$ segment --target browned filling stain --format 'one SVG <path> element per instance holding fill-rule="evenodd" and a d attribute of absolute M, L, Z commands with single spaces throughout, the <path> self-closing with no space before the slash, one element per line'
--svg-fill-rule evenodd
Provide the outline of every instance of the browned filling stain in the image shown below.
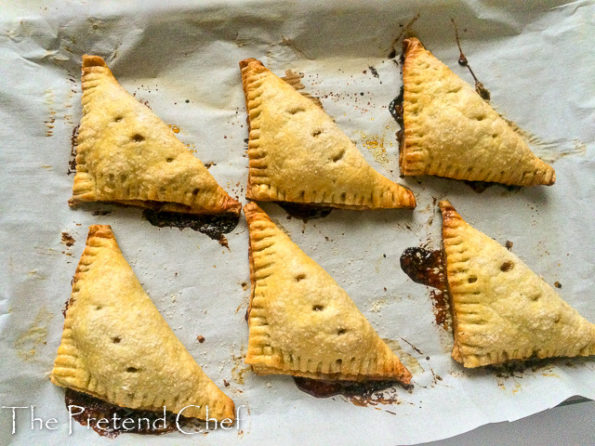
<path fill-rule="evenodd" d="M 67 170 L 67 174 L 69 175 L 76 172 L 76 160 L 78 140 L 78 134 L 80 125 L 76 125 L 73 129 L 71 136 L 71 151 Z"/>
<path fill-rule="evenodd" d="M 92 215 L 97 216 L 103 216 L 111 214 L 112 211 L 110 210 L 96 210 L 92 212 Z"/>
<path fill-rule="evenodd" d="M 66 318 L 66 314 L 68 309 L 70 305 L 74 303 L 74 299 L 72 297 L 67 300 L 66 301 L 64 307 L 62 311 L 64 318 Z"/>
<path fill-rule="evenodd" d="M 180 132 L 180 128 L 177 125 L 171 124 L 170 123 L 169 127 L 172 131 L 173 133 L 177 134 Z"/>
<path fill-rule="evenodd" d="M 436 250 L 432 251 L 419 247 L 412 247 L 406 249 L 401 256 L 400 263 L 402 270 L 414 281 L 436 289 L 430 291 L 436 324 L 448 330 L 451 322 L 450 311 L 450 301 L 444 259 L 444 254 L 442 250 Z"/>
<path fill-rule="evenodd" d="M 46 126 L 46 131 L 45 136 L 49 137 L 53 136 L 53 132 L 54 126 L 56 119 L 56 112 L 53 108 L 55 98 L 54 93 L 52 89 L 47 89 L 44 93 L 44 98 L 45 98 L 44 102 L 48 107 L 49 116 L 44 122 L 45 128 Z"/>
<path fill-rule="evenodd" d="M 176 414 L 167 411 L 164 418 L 163 412 L 130 409 L 114 405 L 86 394 L 66 388 L 65 397 L 65 403 L 67 407 L 72 405 L 85 408 L 82 412 L 76 407 L 72 408 L 73 418 L 82 425 L 89 426 L 101 436 L 113 438 L 122 433 L 151 434 L 155 435 L 162 434 L 176 430 Z M 197 420 L 180 416 L 177 422 L 182 426 L 197 425 Z M 133 419 L 134 423 L 126 422 L 127 430 L 122 426 L 121 419 Z M 98 423 L 101 419 L 113 420 L 118 417 L 120 422 Z"/>
<path fill-rule="evenodd" d="M 397 54 L 397 47 L 402 38 L 414 35 L 413 29 L 412 28 L 415 22 L 420 18 L 420 14 L 418 12 L 409 22 L 404 25 L 402 24 L 398 24 L 401 29 L 399 33 L 396 38 L 394 38 L 391 45 L 391 49 L 387 57 L 390 59 L 394 59 Z"/>
<path fill-rule="evenodd" d="M 396 392 L 397 383 L 394 381 L 366 381 L 362 382 L 350 381 L 336 381 L 322 380 L 299 377 L 293 377 L 296 385 L 302 391 L 318 398 L 326 398 L 338 395 L 343 396 L 354 405 L 363 407 L 368 406 L 375 406 L 379 404 L 400 404 Z"/>
<path fill-rule="evenodd" d="M 458 61 L 459 65 L 466 67 L 469 71 L 474 80 L 476 92 L 486 101 L 490 101 L 490 93 L 478 79 L 475 74 L 468 62 L 468 60 L 464 54 L 461 47 L 457 25 L 452 17 L 451 19 L 455 32 L 455 36 L 457 45 L 460 53 Z"/>
<path fill-rule="evenodd" d="M 389 110 L 392 116 L 401 128 L 400 134 L 404 128 L 403 117 L 403 108 L 404 88 L 405 87 L 401 86 L 399 94 L 393 99 L 389 105 Z"/>
<path fill-rule="evenodd" d="M 75 239 L 67 232 L 62 232 L 61 235 L 61 239 L 62 243 L 68 247 L 70 247 L 74 245 L 75 243 Z"/>
<path fill-rule="evenodd" d="M 150 209 L 144 209 L 143 216 L 153 225 L 159 227 L 175 227 L 181 230 L 187 228 L 203 233 L 212 239 L 216 240 L 223 246 L 229 248 L 225 234 L 234 230 L 239 222 L 239 215 L 231 213 L 227 213 L 218 215 L 201 215 L 187 214 L 172 212 L 166 212 Z"/>
<path fill-rule="evenodd" d="M 464 183 L 469 186 L 473 190 L 478 193 L 482 193 L 488 188 L 492 186 L 496 185 L 505 189 L 512 192 L 517 192 L 521 190 L 523 186 L 505 185 L 500 183 L 479 181 L 475 181 L 463 180 Z"/>
<path fill-rule="evenodd" d="M 49 137 L 53 135 L 54 124 L 56 119 L 55 116 L 56 115 L 55 111 L 51 110 L 50 111 L 50 115 L 48 119 L 44 121 L 44 123 L 47 129 L 46 132 L 46 136 Z"/>
<path fill-rule="evenodd" d="M 201 335 L 197 336 L 197 341 L 200 343 L 204 343 L 205 341 L 205 337 Z"/>
<path fill-rule="evenodd" d="M 329 215 L 333 209 L 332 207 L 322 206 L 314 204 L 306 204 L 276 201 L 275 203 L 284 209 L 290 217 L 301 219 L 305 223 L 309 220 L 323 218 Z"/>

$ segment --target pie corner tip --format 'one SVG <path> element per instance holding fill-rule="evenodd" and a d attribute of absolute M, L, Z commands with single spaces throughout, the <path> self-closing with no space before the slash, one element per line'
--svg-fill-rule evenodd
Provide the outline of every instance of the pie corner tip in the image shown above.
<path fill-rule="evenodd" d="M 249 70 L 265 69 L 265 68 L 261 61 L 258 60 L 254 58 L 247 58 L 245 59 L 244 59 L 239 62 L 239 66 L 242 72 Z"/>
<path fill-rule="evenodd" d="M 265 212 L 263 211 L 257 203 L 251 201 L 244 205 L 243 210 L 247 220 L 248 224 L 260 218 L 266 217 L 268 219 Z"/>
<path fill-rule="evenodd" d="M 451 223 L 459 222 L 463 220 L 462 218 L 453 205 L 447 200 L 440 200 L 438 204 L 439 208 L 441 212 L 443 224 L 446 228 Z"/>
<path fill-rule="evenodd" d="M 410 36 L 412 37 L 408 37 L 403 40 L 403 50 L 406 55 L 408 52 L 418 48 L 420 49 L 424 49 L 424 47 L 420 40 L 416 37 Z"/>
<path fill-rule="evenodd" d="M 413 384 L 412 383 L 412 375 L 410 371 L 404 366 L 403 365 L 400 371 L 400 375 L 398 376 L 398 380 L 403 384 L 408 386 Z"/>
<path fill-rule="evenodd" d="M 107 65 L 104 59 L 100 56 L 87 54 L 83 54 L 82 59 L 82 68 L 94 67 L 97 66 L 103 67 L 107 67 Z"/>
<path fill-rule="evenodd" d="M 443 212 L 456 211 L 453 205 L 447 200 L 440 200 L 438 203 L 439 209 Z"/>
<path fill-rule="evenodd" d="M 88 241 L 92 238 L 104 238 L 113 239 L 115 238 L 114 234 L 110 225 L 93 224 L 89 226 L 88 235 Z"/>
<path fill-rule="evenodd" d="M 548 165 L 549 169 L 549 175 L 547 175 L 545 182 L 544 180 L 544 185 L 549 186 L 551 186 L 555 184 L 556 180 L 556 173 L 554 168 Z"/>
<path fill-rule="evenodd" d="M 414 194 L 411 190 L 407 189 L 406 190 L 407 194 L 406 195 L 404 207 L 411 209 L 412 209 L 416 208 L 417 204 L 417 202 Z"/>
<path fill-rule="evenodd" d="M 242 209 L 242 204 L 237 200 L 230 196 L 228 196 L 223 207 L 225 212 L 231 214 L 238 215 L 238 217 L 241 213 Z"/>

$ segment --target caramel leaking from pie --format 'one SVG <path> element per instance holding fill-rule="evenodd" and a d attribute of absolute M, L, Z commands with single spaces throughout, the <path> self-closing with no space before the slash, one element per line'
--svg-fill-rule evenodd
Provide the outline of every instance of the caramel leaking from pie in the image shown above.
<path fill-rule="evenodd" d="M 438 204 L 442 212 L 443 226 L 443 243 L 446 259 L 447 278 L 450 291 L 454 330 L 454 343 L 452 357 L 466 367 L 474 367 L 502 363 L 509 360 L 536 358 L 587 356 L 595 354 L 595 325 L 587 321 L 572 308 L 546 283 L 515 255 L 497 242 L 465 222 L 448 201 L 443 201 Z"/>
<path fill-rule="evenodd" d="M 183 416 L 205 419 L 207 414 L 219 420 L 227 418 L 234 419 L 234 404 L 205 374 L 173 332 L 142 288 L 134 273 L 121 253 L 110 226 L 94 225 L 90 227 L 86 245 L 73 280 L 72 295 L 67 308 L 62 338 L 51 375 L 51 381 L 56 385 L 82 392 L 116 405 L 132 409 L 161 411 L 164 405 L 169 412 L 177 413 L 187 406 L 194 405 L 201 407 L 188 407 L 183 412 Z"/>
<path fill-rule="evenodd" d="M 105 201 L 157 209 L 162 211 L 179 212 L 194 214 L 239 213 L 242 205 L 229 196 L 219 185 L 207 169 L 174 134 L 172 130 L 146 106 L 140 103 L 119 84 L 102 58 L 97 56 L 84 55 L 82 65 L 82 116 L 77 141 L 76 172 L 70 205 L 74 206 L 82 202 Z"/>
<path fill-rule="evenodd" d="M 327 114 L 312 100 L 275 75 L 255 59 L 247 59 L 240 62 L 243 86 L 245 94 L 250 128 L 248 145 L 249 171 L 247 198 L 262 201 L 282 201 L 311 204 L 353 209 L 415 208 L 415 199 L 411 191 L 387 179 L 370 166 L 356 147 Z"/>
<path fill-rule="evenodd" d="M 551 185 L 556 181 L 554 169 L 534 155 L 523 138 L 485 101 L 475 91 L 472 86 L 465 82 L 423 47 L 417 38 L 409 38 L 404 41 L 403 89 L 403 117 L 404 127 L 399 156 L 401 173 L 405 175 L 433 175 L 464 180 L 495 182 L 518 186 Z"/>
<path fill-rule="evenodd" d="M 249 342 L 246 361 L 258 374 L 282 374 L 319 379 L 336 380 L 397 380 L 406 384 L 410 382 L 411 374 L 401 363 L 399 359 L 381 339 L 347 294 L 326 271 L 309 257 L 283 233 L 255 203 L 249 203 L 244 208 L 249 228 L 252 295 L 249 310 Z"/>

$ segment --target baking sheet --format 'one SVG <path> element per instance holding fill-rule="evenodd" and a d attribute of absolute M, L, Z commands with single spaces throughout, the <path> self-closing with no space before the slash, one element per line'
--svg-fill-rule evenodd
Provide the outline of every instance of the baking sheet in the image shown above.
<path fill-rule="evenodd" d="M 0 278 L 0 406 L 36 406 L 36 417 L 59 419 L 56 431 L 31 429 L 28 411 L 17 412 L 16 435 L 12 435 L 11 410 L 0 410 L 0 444 L 182 444 L 197 440 L 177 432 L 157 437 L 124 434 L 111 441 L 75 423 L 71 436 L 62 391 L 47 380 L 63 327 L 62 311 L 90 223 L 111 224 L 123 252 L 144 287 L 175 332 L 210 377 L 243 409 L 239 430 L 199 434 L 201 444 L 321 444 L 338 443 L 408 444 L 449 437 L 491 422 L 517 419 L 552 407 L 574 395 L 595 399 L 594 361 L 587 359 L 551 361 L 521 372 L 465 371 L 450 359 L 451 334 L 435 324 L 428 288 L 410 281 L 399 267 L 399 257 L 407 246 L 440 246 L 440 218 L 433 199 L 448 198 L 468 222 L 501 242 L 513 241 L 513 250 L 550 284 L 561 283 L 560 295 L 590 320 L 595 320 L 593 238 L 594 96 L 592 36 L 595 8 L 591 2 L 476 2 L 471 0 L 431 2 L 175 2 L 0 2 L 0 157 L 4 170 L 0 177 L 0 235 L 2 242 Z M 382 173 L 413 190 L 419 203 L 415 210 L 360 212 L 334 210 L 327 218 L 305 222 L 290 218 L 273 203 L 263 206 L 302 249 L 320 264 L 344 287 L 383 338 L 399 349 L 414 374 L 414 390 L 393 389 L 399 404 L 357 407 L 340 396 L 318 400 L 298 390 L 289 376 L 254 376 L 241 361 L 248 341 L 244 313 L 249 298 L 246 225 L 244 219 L 228 237 L 229 251 L 199 232 L 150 226 L 137 209 L 103 205 L 75 210 L 68 209 L 73 176 L 67 174 L 73 129 L 80 119 L 80 58 L 82 53 L 102 54 L 123 86 L 149 105 L 165 122 L 180 127 L 179 137 L 205 162 L 213 162 L 211 173 L 229 192 L 243 198 L 247 175 L 245 107 L 237 62 L 255 56 L 280 76 L 288 69 L 303 73 L 307 91 L 321 98 L 324 108 L 356 143 L 370 163 Z M 466 57 L 492 96 L 492 105 L 533 136 L 533 151 L 553 163 L 558 177 L 555 186 L 511 191 L 495 185 L 479 195 L 461 182 L 435 178 L 399 178 L 396 125 L 387 108 L 401 87 L 399 68 L 388 56 L 393 41 L 418 12 L 413 31 L 433 53 L 470 82 L 466 69 L 457 65 L 458 54 L 450 18 L 457 20 Z M 72 247 L 62 241 L 63 231 L 75 238 Z"/>

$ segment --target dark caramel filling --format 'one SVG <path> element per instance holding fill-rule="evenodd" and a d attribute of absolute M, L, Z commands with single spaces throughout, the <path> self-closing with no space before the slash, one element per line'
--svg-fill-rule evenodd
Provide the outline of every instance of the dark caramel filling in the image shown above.
<path fill-rule="evenodd" d="M 355 381 L 337 381 L 323 380 L 299 377 L 293 377 L 297 387 L 304 392 L 318 398 L 326 398 L 338 395 L 342 395 L 355 405 L 360 406 L 364 406 L 380 404 L 393 404 L 398 403 L 397 396 L 395 392 L 396 381 L 375 381 L 375 380 L 359 382 Z"/>
<path fill-rule="evenodd" d="M 82 425 L 89 426 L 100 435 L 113 438 L 122 433 L 129 433 L 159 435 L 176 430 L 178 426 L 185 427 L 196 424 L 197 420 L 176 415 L 170 412 L 162 412 L 130 409 L 114 405 L 81 392 L 66 388 L 65 403 L 73 418 Z"/>
<path fill-rule="evenodd" d="M 432 301 L 436 324 L 446 329 L 449 327 L 450 305 L 449 293 L 444 258 L 444 254 L 442 250 L 436 250 L 432 251 L 419 247 L 412 247 L 405 250 L 401 256 L 400 263 L 402 270 L 414 281 L 437 289 L 431 291 L 430 295 Z"/>

